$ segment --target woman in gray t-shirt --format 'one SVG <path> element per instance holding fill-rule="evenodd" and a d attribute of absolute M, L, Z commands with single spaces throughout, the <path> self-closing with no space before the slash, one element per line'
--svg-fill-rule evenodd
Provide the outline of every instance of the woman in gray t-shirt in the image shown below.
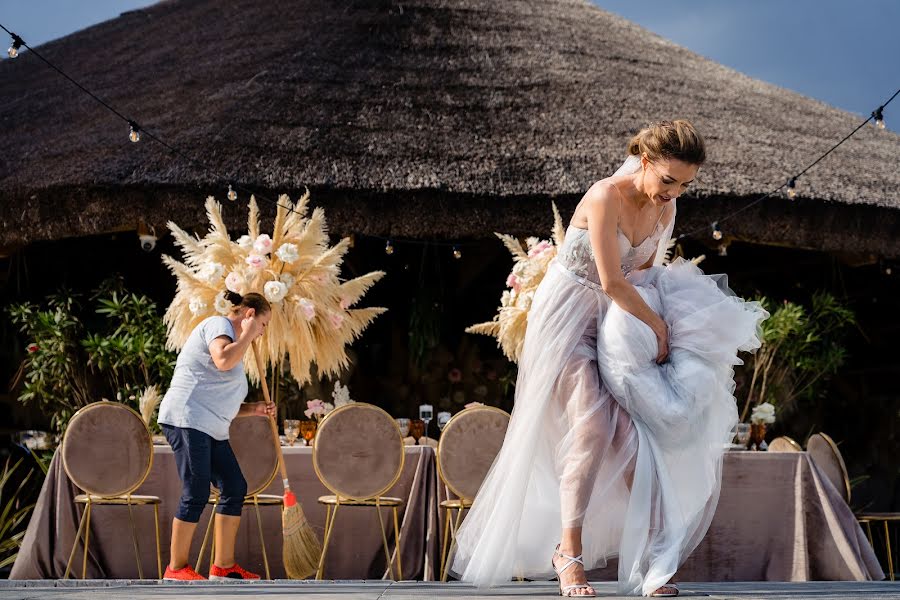
<path fill-rule="evenodd" d="M 188 554 L 196 526 L 208 501 L 210 482 L 221 491 L 216 520 L 215 559 L 210 568 L 210 579 L 259 579 L 259 575 L 246 571 L 234 562 L 234 546 L 247 486 L 228 440 L 230 424 L 234 417 L 255 415 L 274 416 L 275 405 L 263 402 L 243 403 L 249 389 L 243 367 L 243 357 L 255 339 L 261 336 L 271 316 L 271 307 L 263 295 L 252 293 L 242 296 L 228 292 L 234 307 L 228 317 L 216 316 L 205 319 L 194 329 L 178 356 L 172 382 L 160 406 L 158 421 L 173 450 L 182 484 L 182 497 L 172 525 L 170 560 L 164 580 L 190 580 L 205 579 L 188 565 Z"/>

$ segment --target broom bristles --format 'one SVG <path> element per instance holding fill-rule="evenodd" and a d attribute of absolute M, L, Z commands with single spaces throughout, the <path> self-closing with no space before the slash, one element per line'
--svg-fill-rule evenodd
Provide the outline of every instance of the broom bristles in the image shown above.
<path fill-rule="evenodd" d="M 296 503 L 290 505 L 286 501 L 283 516 L 283 560 L 286 573 L 290 579 L 304 579 L 313 575 L 317 572 L 322 550 L 318 537 L 306 518 L 300 505 Z"/>

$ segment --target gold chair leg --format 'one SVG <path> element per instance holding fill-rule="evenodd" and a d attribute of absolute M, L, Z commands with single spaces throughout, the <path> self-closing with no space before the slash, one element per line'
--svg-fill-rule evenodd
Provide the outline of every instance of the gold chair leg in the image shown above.
<path fill-rule="evenodd" d="M 398 507 L 393 507 L 395 537 L 395 546 L 397 554 L 398 581 L 403 581 L 402 570 L 401 550 L 402 550 L 400 533 L 399 520 Z"/>
<path fill-rule="evenodd" d="M 324 567 L 331 536 L 333 530 L 337 512 L 340 505 L 338 502 L 332 511 L 330 505 L 326 505 L 326 517 L 325 532 L 322 551 L 316 577 L 317 580 L 322 580 L 324 573 Z"/>
<path fill-rule="evenodd" d="M 865 523 L 867 531 L 867 536 L 870 544 L 871 545 L 874 551 L 874 544 L 872 530 L 870 521 L 866 520 Z"/>
<path fill-rule="evenodd" d="M 135 524 L 132 504 L 129 496 L 126 501 L 129 515 L 134 551 L 138 569 L 138 573 L 139 579 L 144 579 L 141 557 Z"/>
<path fill-rule="evenodd" d="M 86 579 L 86 567 L 89 551 L 90 529 L 90 523 L 92 508 L 93 507 L 89 496 L 86 507 L 87 513 L 87 518 L 84 535 L 84 551 L 82 575 L 82 580 Z"/>
<path fill-rule="evenodd" d="M 271 580 L 269 564 L 267 559 L 267 555 L 259 507 L 257 496 L 253 496 L 253 502 L 255 510 L 259 533 L 262 552 L 265 570 L 267 580 Z"/>
<path fill-rule="evenodd" d="M 453 524 L 450 536 L 450 544 L 448 550 L 447 562 L 448 561 L 456 541 L 456 536 L 461 523 L 464 507 L 460 506 L 457 510 L 457 516 L 455 521 Z M 449 564 L 446 566 L 442 581 L 446 582 L 449 569 Z M 448 521 L 452 518 L 450 514 L 450 509 L 448 509 Z"/>
<path fill-rule="evenodd" d="M 154 503 L 154 516 L 155 530 L 156 550 L 156 554 L 158 574 L 158 579 L 163 579 L 163 574 L 161 566 L 161 550 L 160 539 L 159 516 L 159 505 Z"/>
<path fill-rule="evenodd" d="M 447 575 L 446 571 L 447 567 L 446 562 L 447 562 L 449 546 L 449 540 L 452 517 L 451 509 L 447 507 L 446 511 L 444 532 L 441 556 L 441 566 L 439 576 L 439 580 L 444 583 L 447 579 Z"/>
<path fill-rule="evenodd" d="M 87 510 L 86 506 L 79 520 L 79 525 L 73 544 L 67 564 L 63 579 L 67 579 L 71 570 L 71 567 L 78 544 L 82 541 L 82 537 L 87 515 Z"/>
<path fill-rule="evenodd" d="M 212 565 L 213 557 L 212 541 L 210 541 L 210 535 L 213 527 L 218 499 L 217 498 L 213 505 L 209 520 L 199 552 L 195 569 L 199 573 L 202 567 L 202 562 L 207 543 L 210 542 L 210 566 Z"/>
<path fill-rule="evenodd" d="M 889 572 L 889 576 L 891 581 L 895 581 L 892 553 L 889 534 L 889 525 L 887 520 L 883 521 L 887 557 Z"/>
<path fill-rule="evenodd" d="M 379 498 L 375 498 L 376 505 L 376 509 L 378 516 L 381 529 L 384 550 L 386 559 L 388 566 L 388 573 L 392 580 L 394 579 L 393 561 L 388 546 L 385 527 Z"/>

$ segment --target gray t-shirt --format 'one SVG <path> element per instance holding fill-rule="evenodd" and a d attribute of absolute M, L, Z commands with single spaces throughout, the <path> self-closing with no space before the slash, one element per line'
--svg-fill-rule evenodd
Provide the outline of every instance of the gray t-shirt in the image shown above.
<path fill-rule="evenodd" d="M 158 420 L 160 424 L 199 430 L 218 440 L 228 440 L 231 421 L 235 418 L 248 392 L 248 387 L 242 361 L 228 371 L 221 371 L 214 364 L 209 349 L 209 344 L 218 337 L 225 336 L 235 341 L 237 336 L 231 323 L 226 317 L 214 316 L 203 320 L 192 332 L 178 356 L 171 384 L 160 405 Z"/>

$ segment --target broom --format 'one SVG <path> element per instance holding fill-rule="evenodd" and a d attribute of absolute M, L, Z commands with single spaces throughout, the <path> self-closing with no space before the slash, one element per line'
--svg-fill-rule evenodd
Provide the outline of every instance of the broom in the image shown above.
<path fill-rule="evenodd" d="M 283 536 L 283 561 L 287 576 L 291 579 L 304 579 L 316 573 L 322 551 L 320 542 L 290 487 L 280 443 L 277 425 L 274 416 L 269 419 L 271 425 L 284 487 Z M 265 381 L 265 370 L 256 343 L 252 343 L 253 349 L 265 402 L 270 403 L 269 391 Z"/>

